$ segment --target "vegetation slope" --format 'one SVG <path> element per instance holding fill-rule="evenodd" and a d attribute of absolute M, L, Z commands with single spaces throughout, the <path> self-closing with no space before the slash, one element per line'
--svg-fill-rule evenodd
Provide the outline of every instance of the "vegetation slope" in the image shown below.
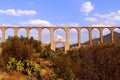
<path fill-rule="evenodd" d="M 42 47 L 40 42 L 31 38 L 30 39 L 22 37 L 21 38 L 17 37 L 10 37 L 3 43 L 1 43 L 2 51 L 0 57 L 0 75 L 4 75 L 2 76 L 0 76 L 0 79 L 7 80 L 11 78 L 13 80 L 58 80 L 120 80 L 120 41 L 116 41 L 114 44 L 108 43 L 100 45 L 96 45 L 91 47 L 84 47 L 77 50 L 71 50 L 66 53 L 68 54 L 66 54 L 61 50 L 58 49 L 56 52 L 51 50 L 50 47 L 51 46 Z M 15 74 L 13 77 L 10 75 Z M 7 78 L 5 77 L 8 76 Z"/>

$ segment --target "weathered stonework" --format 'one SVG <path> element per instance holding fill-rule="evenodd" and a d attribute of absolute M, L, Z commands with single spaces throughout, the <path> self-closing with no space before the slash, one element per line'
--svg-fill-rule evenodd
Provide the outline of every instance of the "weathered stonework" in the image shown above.
<path fill-rule="evenodd" d="M 103 30 L 106 28 L 108 28 L 110 30 L 111 34 L 111 42 L 114 43 L 114 30 L 115 28 L 119 28 L 120 30 L 120 27 L 80 27 L 81 26 L 77 27 L 54 27 L 56 26 L 52 27 L 47 27 L 41 26 L 37 27 L 39 26 L 35 27 L 31 27 L 27 26 L 22 27 L 8 26 L 0 26 L 0 30 L 2 31 L 2 42 L 6 41 L 5 40 L 5 32 L 8 28 L 12 28 L 14 31 L 14 36 L 17 36 L 18 32 L 19 29 L 24 28 L 26 30 L 26 34 L 29 39 L 30 37 L 30 30 L 34 28 L 38 30 L 38 40 L 41 41 L 42 37 L 41 38 L 41 33 L 42 29 L 47 28 L 50 32 L 50 39 L 51 49 L 54 50 L 55 50 L 55 47 L 57 43 L 61 43 L 64 44 L 65 48 L 65 52 L 70 49 L 70 30 L 73 28 L 77 30 L 78 38 L 78 47 L 81 47 L 81 38 L 80 40 L 81 33 L 81 29 L 83 29 L 84 28 L 88 30 L 89 34 L 89 45 L 92 46 L 92 30 L 95 28 L 97 28 L 99 30 L 100 34 L 100 43 L 103 43 Z M 60 29 L 59 28 L 64 30 L 66 34 L 66 40 L 64 41 L 54 41 L 54 32 L 56 29 Z"/>

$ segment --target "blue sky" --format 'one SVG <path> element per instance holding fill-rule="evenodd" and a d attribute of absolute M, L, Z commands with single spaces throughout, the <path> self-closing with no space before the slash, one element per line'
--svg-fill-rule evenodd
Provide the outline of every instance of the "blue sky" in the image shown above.
<path fill-rule="evenodd" d="M 109 24 L 112 25 L 119 25 L 118 21 L 120 21 L 120 14 L 118 15 L 117 16 L 119 10 L 119 14 L 120 12 L 120 8 L 119 6 L 120 0 L 11 0 L 1 0 L 0 3 L 0 25 L 47 25 L 45 24 L 49 25 L 47 22 L 53 25 L 77 25 L 82 26 L 95 25 L 99 25 L 100 23 L 96 24 L 94 24 L 95 22 L 89 19 L 91 19 L 96 18 L 105 21 L 105 20 L 107 21 L 107 19 L 104 18 L 107 16 L 109 17 L 107 18 L 113 17 L 112 13 L 115 13 L 118 19 L 116 21 L 116 19 L 111 22 L 114 24 Z M 20 12 L 18 12 L 19 9 L 22 13 L 23 12 L 26 10 L 26 14 L 20 14 Z M 30 20 L 33 21 L 36 21 L 36 24 L 32 24 L 32 22 L 30 24 Z M 101 24 L 109 25 L 107 22 L 105 23 L 101 21 Z M 42 24 L 42 21 L 46 21 L 46 24 L 43 22 Z M 100 15 L 102 15 L 105 17 L 100 17 Z M 9 13 L 9 14 L 6 13 L 10 12 Z M 37 22 L 38 19 L 38 24 Z M 40 22 L 41 19 L 41 24 Z"/>
<path fill-rule="evenodd" d="M 110 25 L 119 26 L 120 24 L 120 0 L 1 0 L 0 3 L 0 24 L 1 26 L 5 25 L 8 26 L 12 25 L 25 26 L 25 25 L 36 26 L 42 25 L 49 26 L 57 25 L 61 26 L 65 25 L 72 26 L 112 26 Z M 12 33 L 9 29 L 8 33 L 12 35 Z"/>

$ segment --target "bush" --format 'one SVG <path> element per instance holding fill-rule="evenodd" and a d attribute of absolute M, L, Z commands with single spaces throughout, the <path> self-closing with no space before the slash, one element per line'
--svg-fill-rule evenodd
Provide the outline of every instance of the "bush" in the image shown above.
<path fill-rule="evenodd" d="M 17 61 L 15 58 L 10 58 L 10 59 L 7 64 L 6 67 L 7 71 L 14 70 L 16 69 L 16 65 Z"/>
<path fill-rule="evenodd" d="M 10 71 L 14 70 L 23 72 L 23 73 L 28 75 L 29 76 L 33 75 L 31 74 L 38 75 L 39 74 L 40 76 L 40 69 L 41 69 L 39 64 L 36 63 L 28 60 L 20 61 L 22 60 L 17 60 L 14 58 L 10 58 L 10 60 L 8 62 L 6 66 L 6 70 L 9 71 Z"/>
<path fill-rule="evenodd" d="M 15 57 L 17 60 L 21 60 L 22 61 L 24 60 L 28 60 L 32 59 L 33 55 L 35 52 L 35 51 L 32 45 L 28 44 L 26 44 L 22 41 L 21 40 L 20 38 L 16 37 L 9 37 L 7 41 L 3 43 L 2 42 L 1 48 L 2 46 L 2 52 L 1 56 L 2 56 L 4 61 L 7 62 L 8 62 L 8 61 L 11 57 Z"/>
<path fill-rule="evenodd" d="M 78 79 L 82 80 L 86 79 L 87 80 L 120 80 L 120 75 L 119 77 L 120 73 L 119 74 L 120 70 L 120 42 L 115 42 L 117 43 L 111 44 L 98 45 L 94 46 L 85 48 L 81 48 L 77 51 L 75 50 L 71 50 L 67 52 L 69 53 L 64 55 L 62 54 L 60 55 L 56 58 L 55 63 L 55 67 L 54 69 L 58 77 L 61 77 L 65 79 L 66 80 L 74 80 Z"/>
<path fill-rule="evenodd" d="M 47 47 L 43 48 L 43 51 L 40 55 L 40 57 L 45 58 L 52 59 L 52 60 L 56 58 L 57 56 L 57 55 L 54 50 L 53 52 L 50 48 L 50 46 L 45 46 Z"/>
<path fill-rule="evenodd" d="M 41 47 L 41 42 L 33 39 L 32 36 L 30 39 L 22 37 L 21 38 L 17 37 L 10 37 L 6 40 L 7 41 L 1 44 L 2 49 L 2 53 L 3 61 L 8 62 L 8 60 L 12 57 L 14 57 L 18 60 L 22 60 L 20 61 L 27 60 L 31 60 L 32 58 L 39 57 L 47 58 L 52 59 L 56 58 L 56 53 L 50 49 L 50 45 L 45 47 Z"/>

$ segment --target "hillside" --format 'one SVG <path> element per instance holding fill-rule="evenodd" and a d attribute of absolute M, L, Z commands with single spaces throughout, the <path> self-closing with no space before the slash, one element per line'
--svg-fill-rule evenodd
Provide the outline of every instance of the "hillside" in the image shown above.
<path fill-rule="evenodd" d="M 112 41 L 111 40 L 111 34 L 106 34 L 108 35 L 104 35 L 103 38 L 104 43 Z M 96 38 L 92 40 L 93 45 L 99 44 L 100 42 L 100 38 Z M 120 38 L 120 33 L 116 32 L 114 32 L 114 36 L 115 40 L 119 40 Z M 85 41 L 87 42 L 82 43 L 82 45 L 89 45 L 89 41 Z M 76 44 L 72 44 L 71 47 L 74 47 L 78 45 L 77 42 Z"/>
<path fill-rule="evenodd" d="M 87 47 L 85 48 L 83 47 L 78 50 L 71 50 L 67 53 L 69 54 L 63 55 L 59 55 L 59 56 L 55 62 L 56 62 L 56 65 L 58 69 L 57 72 L 58 75 L 63 78 L 64 76 L 64 80 L 120 80 L 120 76 L 118 75 L 120 75 L 119 70 L 120 72 L 120 42 L 118 41 L 113 44 L 108 43 L 108 44 L 92 46 L 93 47 Z"/>
<path fill-rule="evenodd" d="M 0 56 L 0 80 L 25 80 L 120 80 L 120 41 L 117 41 L 113 44 L 109 43 L 102 45 L 98 45 L 87 47 L 82 47 L 79 49 L 73 50 L 69 50 L 66 55 L 64 52 L 65 51 L 60 50 L 56 51 L 52 51 L 50 48 L 50 46 L 43 47 L 39 46 L 41 45 L 41 43 L 35 40 L 26 38 L 10 37 L 6 42 L 1 45 L 2 49 L 2 52 Z"/>
<path fill-rule="evenodd" d="M 111 40 L 111 33 L 103 36 L 103 41 L 104 43 L 112 41 Z M 120 38 L 120 33 L 116 32 L 114 32 L 114 36 L 115 40 L 119 40 Z M 97 38 L 92 40 L 93 41 L 93 45 L 99 44 L 100 40 L 100 38 Z M 85 45 L 89 44 L 89 41 L 88 41 L 84 43 Z"/>

